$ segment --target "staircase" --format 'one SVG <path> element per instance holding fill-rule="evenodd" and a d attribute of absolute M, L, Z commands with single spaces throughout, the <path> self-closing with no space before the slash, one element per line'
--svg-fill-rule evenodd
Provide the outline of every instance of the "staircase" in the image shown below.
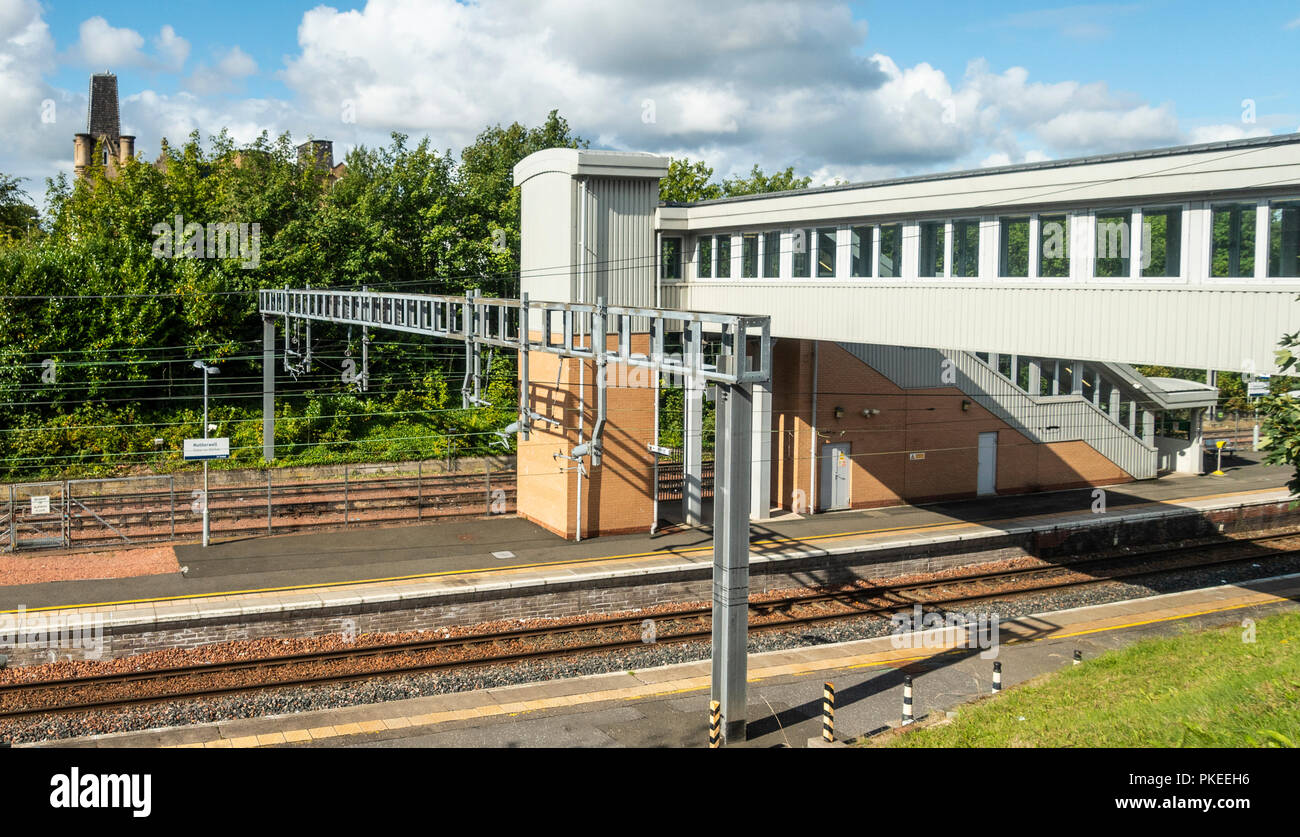
<path fill-rule="evenodd" d="M 1075 378 L 1083 379 L 1082 372 L 1090 379 L 1091 398 L 1083 394 L 1078 381 L 1072 381 L 1071 392 L 1051 395 L 1032 392 L 973 352 L 841 342 L 840 346 L 903 389 L 954 387 L 1019 432 L 1037 443 L 1084 441 L 1135 479 L 1155 478 L 1158 456 L 1154 442 L 1152 410 L 1163 406 L 1151 395 L 1160 389 L 1155 383 L 1127 365 L 1071 363 Z M 1122 366 L 1123 375 L 1109 367 Z"/>

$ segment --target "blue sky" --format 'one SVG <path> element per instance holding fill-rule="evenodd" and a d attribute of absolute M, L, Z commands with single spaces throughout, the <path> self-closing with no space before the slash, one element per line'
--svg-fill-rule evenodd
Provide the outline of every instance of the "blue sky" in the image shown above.
<path fill-rule="evenodd" d="M 350 145 L 385 143 L 391 130 L 432 138 L 435 147 L 457 150 L 488 123 L 538 123 L 554 106 L 594 145 L 704 158 L 722 173 L 792 164 L 819 182 L 961 168 L 1300 130 L 1300 0 L 1232 4 L 1165 0 L 1099 4 L 832 2 L 609 2 L 605 0 L 489 0 L 468 4 L 444 0 L 380 0 L 352 5 L 281 2 L 101 3 L 0 0 L 0 172 L 24 175 L 34 183 L 71 167 L 71 134 L 83 126 L 88 73 L 108 69 L 119 74 L 124 130 L 136 133 L 138 150 L 152 159 L 163 135 L 178 141 L 195 127 L 207 136 L 225 125 L 243 142 L 262 130 L 334 138 L 340 156 Z M 57 121 L 38 119 L 45 102 L 57 104 Z M 1242 120 L 1244 99 L 1254 100 L 1255 120 Z"/>

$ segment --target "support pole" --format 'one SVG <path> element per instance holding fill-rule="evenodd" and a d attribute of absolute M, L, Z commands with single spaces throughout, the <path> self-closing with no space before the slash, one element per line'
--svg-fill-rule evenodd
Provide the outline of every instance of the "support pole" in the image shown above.
<path fill-rule="evenodd" d="M 202 546 L 206 548 L 210 542 L 209 483 L 209 460 L 203 459 L 203 496 L 202 519 Z M 203 406 L 203 438 L 207 439 L 209 435 L 208 392 L 208 380 L 210 376 L 207 368 L 202 369 L 204 382 Z"/>
<path fill-rule="evenodd" d="M 769 520 L 771 507 L 771 407 L 772 393 L 770 383 L 756 383 L 752 385 L 753 405 L 753 428 L 751 457 L 753 464 L 750 516 L 752 520 Z"/>
<path fill-rule="evenodd" d="M 726 741 L 745 741 L 746 723 L 747 625 L 749 594 L 749 505 L 750 501 L 752 397 L 746 385 L 718 385 L 715 453 L 713 610 L 712 614 L 712 698 L 722 704 Z"/>
<path fill-rule="evenodd" d="M 702 451 L 704 387 L 700 378 L 688 373 L 685 379 L 683 436 L 683 482 L 682 487 L 683 519 L 687 526 L 699 526 L 703 521 Z M 717 492 L 715 486 L 715 514 Z"/>
<path fill-rule="evenodd" d="M 520 438 L 526 441 L 530 439 L 531 419 L 531 409 L 529 375 L 529 346 L 530 342 L 529 307 L 529 294 L 522 293 L 519 311 L 519 358 L 520 378 L 518 399 L 520 420 Z"/>
<path fill-rule="evenodd" d="M 682 497 L 684 522 L 689 526 L 700 525 L 703 521 L 702 441 L 703 429 L 704 380 L 698 373 L 702 359 L 702 329 L 699 323 L 691 323 L 682 332 L 684 343 L 686 372 L 684 376 L 683 471 Z"/>
<path fill-rule="evenodd" d="M 275 320 L 271 317 L 263 317 L 263 389 L 262 394 L 263 424 L 263 457 L 268 463 L 274 460 L 275 416 Z"/>
<path fill-rule="evenodd" d="M 607 346 L 607 307 L 602 296 L 597 303 L 597 310 L 592 319 L 592 336 L 593 346 L 596 356 L 595 372 L 596 380 L 596 416 L 591 437 L 591 460 L 593 468 L 602 464 L 603 431 L 607 416 L 607 406 L 608 368 L 605 350 Z"/>

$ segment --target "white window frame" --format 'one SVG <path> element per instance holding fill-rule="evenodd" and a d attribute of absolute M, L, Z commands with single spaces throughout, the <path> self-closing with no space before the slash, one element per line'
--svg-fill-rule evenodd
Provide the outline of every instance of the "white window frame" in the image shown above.
<path fill-rule="evenodd" d="M 1300 277 L 1271 277 L 1268 273 L 1268 263 L 1269 255 L 1268 244 L 1271 238 L 1271 217 L 1269 209 L 1269 202 L 1281 202 L 1300 201 L 1300 193 L 1291 193 L 1284 195 L 1275 195 L 1263 200 L 1260 212 L 1264 222 L 1263 235 L 1257 234 L 1257 272 L 1261 263 L 1259 255 L 1261 240 L 1263 244 L 1262 250 L 1263 266 L 1262 273 L 1257 274 L 1266 282 L 1272 284 L 1293 284 L 1300 283 Z M 1257 230 L 1261 228 L 1257 219 Z"/>
<path fill-rule="evenodd" d="M 1134 241 L 1133 229 L 1140 229 L 1140 211 L 1132 205 L 1097 207 L 1087 211 L 1088 222 L 1086 226 L 1087 240 L 1087 273 L 1084 279 L 1091 284 L 1114 285 L 1131 285 L 1135 283 L 1135 264 L 1140 272 L 1140 258 L 1135 258 L 1140 248 L 1140 241 Z M 1097 247 L 1097 215 L 1102 214 L 1118 214 L 1127 212 L 1129 219 L 1129 250 L 1130 272 L 1128 277 L 1100 277 L 1096 275 Z"/>
<path fill-rule="evenodd" d="M 909 236 L 906 223 L 904 227 L 904 243 L 905 263 L 907 251 L 911 249 L 911 271 L 908 275 L 910 279 L 921 282 L 944 282 L 950 279 L 951 259 L 951 221 L 947 219 L 930 218 L 912 220 L 911 225 L 913 232 L 910 238 L 912 243 L 910 249 L 908 245 Z M 931 276 L 921 276 L 919 272 L 921 233 L 921 225 L 939 223 L 945 236 L 944 251 L 944 267 L 941 275 Z"/>
<path fill-rule="evenodd" d="M 985 252 L 983 216 L 959 216 L 950 220 L 947 224 L 947 257 L 945 263 L 946 272 L 949 278 L 965 281 L 981 281 L 986 277 L 984 260 Z M 979 252 L 976 264 L 977 272 L 975 276 L 965 277 L 956 276 L 953 271 L 954 263 L 953 257 L 955 238 L 955 225 L 959 222 L 976 222 L 979 231 L 978 242 Z"/>
<path fill-rule="evenodd" d="M 1131 260 L 1130 268 L 1133 281 L 1149 285 L 1153 283 L 1170 285 L 1177 284 L 1188 284 L 1189 278 L 1190 233 L 1192 224 L 1190 222 L 1190 204 L 1186 201 L 1169 203 L 1151 203 L 1144 206 L 1135 206 L 1132 229 L 1139 231 L 1134 242 L 1131 234 L 1130 246 L 1131 252 L 1136 248 L 1137 258 Z M 1177 276 L 1146 277 L 1142 276 L 1143 245 L 1145 238 L 1142 225 L 1143 214 L 1146 209 L 1155 210 L 1177 209 L 1180 213 L 1180 259 L 1179 272 Z"/>
<path fill-rule="evenodd" d="M 1011 283 L 1018 282 L 1028 282 L 1035 279 L 1036 267 L 1033 259 L 1033 255 L 1036 249 L 1033 244 L 1033 237 L 1036 226 L 1033 212 L 1011 212 L 1005 214 L 1001 214 L 994 217 L 995 245 L 992 263 L 995 277 L 1000 281 Z M 1029 226 L 1027 234 L 1029 247 L 1027 270 L 1026 276 L 1004 276 L 1001 272 L 1002 226 L 1003 219 L 1027 218 Z"/>
<path fill-rule="evenodd" d="M 1266 281 L 1279 281 L 1268 279 L 1268 205 L 1269 199 L 1225 198 L 1218 200 L 1208 199 L 1203 202 L 1203 221 L 1199 228 L 1203 238 L 1199 249 L 1202 269 L 1192 276 L 1192 280 L 1217 285 L 1240 285 Z M 1213 248 L 1213 215 L 1215 207 L 1235 204 L 1246 206 L 1254 204 L 1255 211 L 1256 234 L 1254 260 L 1255 267 L 1252 276 L 1219 277 L 1211 276 Z M 1262 219 L 1265 225 L 1261 230 L 1260 223 Z"/>
<path fill-rule="evenodd" d="M 1078 249 L 1075 244 L 1076 232 L 1075 218 L 1080 214 L 1076 211 L 1068 210 L 1058 210 L 1038 211 L 1031 213 L 1030 232 L 1030 274 L 1033 281 L 1057 284 L 1066 284 L 1076 280 L 1076 265 Z M 1041 235 L 1042 225 L 1041 216 L 1055 216 L 1065 215 L 1065 231 L 1069 268 L 1066 277 L 1045 277 L 1041 275 Z"/>

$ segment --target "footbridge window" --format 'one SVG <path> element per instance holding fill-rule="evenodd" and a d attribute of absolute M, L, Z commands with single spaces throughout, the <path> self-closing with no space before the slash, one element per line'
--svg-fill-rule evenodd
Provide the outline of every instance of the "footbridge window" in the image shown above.
<path fill-rule="evenodd" d="M 1270 201 L 1269 210 L 1269 277 L 1300 277 L 1300 200 Z"/>
<path fill-rule="evenodd" d="M 781 232 L 766 232 L 763 237 L 763 278 L 778 278 L 780 274 L 781 248 Z"/>
<path fill-rule="evenodd" d="M 757 233 L 747 233 L 742 235 L 741 242 L 741 278 L 758 278 L 758 255 L 759 237 Z"/>
<path fill-rule="evenodd" d="M 1029 274 L 1029 245 L 1030 219 L 1026 217 L 1000 219 L 999 272 L 1000 277 L 1027 278 Z"/>
<path fill-rule="evenodd" d="M 873 228 L 868 226 L 851 227 L 850 244 L 850 276 L 856 278 L 867 278 L 871 276 L 871 266 L 873 243 Z"/>
<path fill-rule="evenodd" d="M 818 267 L 817 276 L 823 278 L 835 277 L 836 271 L 837 228 L 832 227 L 817 229 L 817 261 Z"/>
<path fill-rule="evenodd" d="M 701 278 L 711 278 L 713 274 L 713 237 L 709 236 L 703 236 L 698 240 L 697 251 L 698 258 L 697 271 L 697 276 Z"/>
<path fill-rule="evenodd" d="M 1038 276 L 1046 278 L 1065 278 L 1070 276 L 1070 259 L 1069 246 L 1070 216 L 1063 215 L 1039 215 L 1038 250 Z"/>
<path fill-rule="evenodd" d="M 731 234 L 714 236 L 714 246 L 717 252 L 716 259 L 717 267 L 716 274 L 718 278 L 732 278 L 732 251 Z"/>
<path fill-rule="evenodd" d="M 956 277 L 979 277 L 979 260 L 980 222 L 976 220 L 958 220 L 953 222 L 953 240 L 952 275 Z"/>
<path fill-rule="evenodd" d="M 813 230 L 809 229 L 797 229 L 792 232 L 792 273 L 793 277 L 807 278 L 811 277 L 811 256 L 814 245 Z"/>
<path fill-rule="evenodd" d="M 1095 216 L 1096 240 L 1096 255 L 1094 272 L 1097 277 L 1126 278 L 1130 277 L 1130 234 L 1132 213 L 1128 211 L 1121 212 L 1098 212 Z"/>
<path fill-rule="evenodd" d="M 919 263 L 919 276 L 928 278 L 945 277 L 946 223 L 942 221 L 921 222 L 919 245 L 920 254 Z"/>
<path fill-rule="evenodd" d="M 680 280 L 682 276 L 682 239 L 678 237 L 663 237 L 661 247 L 661 278 L 667 280 L 675 279 Z"/>
<path fill-rule="evenodd" d="M 1211 255 L 1210 276 L 1218 278 L 1255 277 L 1256 221 L 1256 203 L 1217 204 L 1212 207 L 1211 224 Z"/>
<path fill-rule="evenodd" d="M 877 275 L 880 278 L 896 278 L 902 275 L 902 253 L 903 229 L 901 224 L 892 224 L 879 227 L 880 246 Z"/>
<path fill-rule="evenodd" d="M 1145 277 L 1177 277 L 1181 276 L 1182 208 L 1157 208 L 1142 210 L 1141 275 Z"/>

